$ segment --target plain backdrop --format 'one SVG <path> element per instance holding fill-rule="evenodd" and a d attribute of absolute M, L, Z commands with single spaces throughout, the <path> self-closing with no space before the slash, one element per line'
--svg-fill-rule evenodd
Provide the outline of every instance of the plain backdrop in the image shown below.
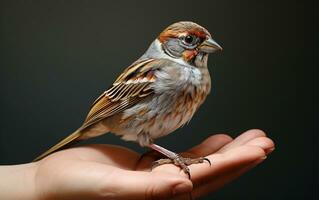
<path fill-rule="evenodd" d="M 317 140 L 318 132 L 317 88 L 314 83 L 317 76 L 318 42 L 319 35 L 314 31 L 316 26 L 315 7 L 309 4 L 313 9 L 306 10 L 306 4 L 299 1 L 203 1 L 88 1 L 2 1 L 0 3 L 0 160 L 0 164 L 16 164 L 28 162 L 80 126 L 91 104 L 97 96 L 109 87 L 122 70 L 143 54 L 148 46 L 165 27 L 176 21 L 189 20 L 196 22 L 205 27 L 212 33 L 214 38 L 225 50 L 209 57 L 209 64 L 213 85 L 212 93 L 190 123 L 167 137 L 159 139 L 158 143 L 172 150 L 179 151 L 186 150 L 212 134 L 219 133 L 227 133 L 234 137 L 246 130 L 256 128 L 264 130 L 276 143 L 276 150 L 262 165 L 227 186 L 220 191 L 201 199 L 279 199 L 315 199 L 316 172 L 318 168 Z M 123 145 L 141 152 L 146 151 L 136 144 L 124 142 L 112 134 L 108 134 L 86 142 L 88 143 L 106 143 Z"/>

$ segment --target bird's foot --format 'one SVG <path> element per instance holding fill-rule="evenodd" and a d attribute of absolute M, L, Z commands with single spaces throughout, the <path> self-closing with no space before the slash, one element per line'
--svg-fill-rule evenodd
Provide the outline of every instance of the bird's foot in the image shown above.
<path fill-rule="evenodd" d="M 211 164 L 210 160 L 204 157 L 194 158 L 185 158 L 179 155 L 175 155 L 177 156 L 173 158 L 170 158 L 160 159 L 154 162 L 153 161 L 152 169 L 161 165 L 166 164 L 173 164 L 181 168 L 184 172 L 184 173 L 188 175 L 189 179 L 191 179 L 191 177 L 190 170 L 188 166 L 192 164 L 204 163 L 204 161 L 207 161 L 210 166 Z"/>

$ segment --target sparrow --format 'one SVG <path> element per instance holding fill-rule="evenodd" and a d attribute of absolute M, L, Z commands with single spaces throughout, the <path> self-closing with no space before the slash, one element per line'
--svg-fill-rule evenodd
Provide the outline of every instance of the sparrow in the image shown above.
<path fill-rule="evenodd" d="M 168 158 L 156 161 L 155 166 L 168 163 L 172 163 L 178 166 L 186 173 L 190 176 L 189 168 L 186 166 L 197 163 L 201 163 L 206 160 L 210 163 L 209 159 L 203 158 L 185 158 L 176 153 L 166 149 L 154 143 L 155 139 L 165 136 L 182 126 L 191 120 L 194 114 L 202 104 L 211 90 L 211 80 L 209 71 L 207 66 L 208 54 L 215 52 L 223 48 L 213 40 L 211 34 L 203 27 L 193 22 L 187 21 L 181 21 L 168 26 L 151 44 L 145 53 L 136 61 L 124 70 L 111 86 L 97 98 L 91 107 L 85 120 L 81 127 L 61 141 L 39 156 L 33 161 L 37 161 L 62 148 L 75 142 L 87 139 L 111 132 L 119 136 L 124 140 L 137 142 L 141 147 L 148 147 L 163 155 Z"/>

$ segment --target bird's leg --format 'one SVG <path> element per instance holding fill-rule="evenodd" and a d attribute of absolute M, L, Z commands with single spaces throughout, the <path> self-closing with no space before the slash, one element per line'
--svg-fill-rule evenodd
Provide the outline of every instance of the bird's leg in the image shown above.
<path fill-rule="evenodd" d="M 139 159 L 139 162 L 143 160 L 143 159 L 148 157 L 154 160 L 156 160 L 160 159 L 164 157 L 165 156 L 157 151 L 153 150 L 150 150 L 146 152 L 141 155 Z"/>
<path fill-rule="evenodd" d="M 173 164 L 179 167 L 188 175 L 189 179 L 191 179 L 190 171 L 188 167 L 189 165 L 194 164 L 202 163 L 205 161 L 207 161 L 211 166 L 211 163 L 209 159 L 203 157 L 195 158 L 185 158 L 176 153 L 175 153 L 160 146 L 155 144 L 150 144 L 149 147 L 154 150 L 166 156 L 168 158 L 166 159 L 161 159 L 154 162 L 152 168 L 154 168 L 160 165 L 167 164 Z"/>

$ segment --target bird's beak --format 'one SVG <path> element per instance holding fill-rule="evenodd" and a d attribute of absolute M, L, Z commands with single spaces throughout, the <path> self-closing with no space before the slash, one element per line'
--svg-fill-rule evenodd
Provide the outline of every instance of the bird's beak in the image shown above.
<path fill-rule="evenodd" d="M 217 42 L 216 43 L 213 39 L 209 38 L 207 39 L 198 47 L 201 52 L 208 53 L 212 53 L 223 49 L 222 48 Z"/>

